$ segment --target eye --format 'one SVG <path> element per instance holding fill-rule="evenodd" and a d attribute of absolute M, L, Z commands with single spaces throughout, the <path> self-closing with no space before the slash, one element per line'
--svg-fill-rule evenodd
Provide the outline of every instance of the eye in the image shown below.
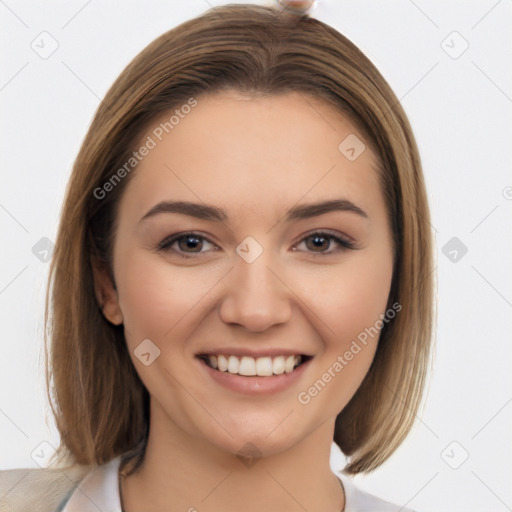
<path fill-rule="evenodd" d="M 171 251 L 181 257 L 188 258 L 195 254 L 203 254 L 211 251 L 203 251 L 205 244 L 209 244 L 216 248 L 218 248 L 205 237 L 195 232 L 187 232 L 172 235 L 161 242 L 158 246 L 158 250 L 165 251 Z M 318 231 L 309 234 L 301 240 L 299 244 L 305 243 L 306 247 L 306 252 L 311 252 L 320 255 L 327 255 L 355 248 L 355 244 L 351 241 L 330 233 L 322 231 Z M 334 241 L 334 243 L 338 246 L 334 249 L 329 250 Z"/>
<path fill-rule="evenodd" d="M 181 257 L 188 258 L 192 257 L 187 254 L 201 254 L 209 251 L 202 251 L 205 244 L 215 245 L 203 236 L 194 232 L 189 232 L 187 233 L 179 233 L 171 236 L 162 241 L 158 246 L 158 250 L 167 251 L 172 251 Z M 171 247 L 174 245 L 178 246 L 175 248 Z"/>
<path fill-rule="evenodd" d="M 301 240 L 300 244 L 305 243 L 308 252 L 312 252 L 321 255 L 327 255 L 355 248 L 355 244 L 351 241 L 330 233 L 321 231 L 317 231 L 309 234 Z M 333 250 L 324 250 L 330 248 L 333 242 L 339 246 Z"/>

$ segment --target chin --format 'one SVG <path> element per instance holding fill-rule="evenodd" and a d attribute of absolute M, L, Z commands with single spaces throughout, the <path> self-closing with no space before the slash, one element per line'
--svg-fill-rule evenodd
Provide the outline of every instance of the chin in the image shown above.
<path fill-rule="evenodd" d="M 252 457 L 257 458 L 268 457 L 286 452 L 308 436 L 305 426 L 297 425 L 291 418 L 294 414 L 293 409 L 289 408 L 286 414 L 277 414 L 273 416 L 268 415 L 264 418 L 256 412 L 251 415 L 233 418 L 228 422 L 224 422 L 231 436 L 223 430 L 221 437 L 209 438 L 210 443 L 222 451 L 241 458 L 246 457 Z"/>

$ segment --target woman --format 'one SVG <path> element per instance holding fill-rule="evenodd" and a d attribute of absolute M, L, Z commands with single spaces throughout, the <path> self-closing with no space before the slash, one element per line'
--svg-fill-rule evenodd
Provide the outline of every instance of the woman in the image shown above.
<path fill-rule="evenodd" d="M 24 493 L 46 510 L 181 511 L 405 510 L 358 490 L 346 475 L 373 471 L 393 453 L 411 429 L 422 395 L 431 347 L 433 280 L 429 212 L 417 147 L 407 118 L 387 83 L 367 58 L 344 36 L 316 19 L 261 6 L 231 5 L 215 8 L 157 38 L 130 63 L 111 88 L 97 112 L 77 158 L 65 198 L 47 294 L 47 317 L 51 339 L 47 377 L 49 395 L 62 441 L 55 467 L 26 480 L 27 492 L 11 471 L 0 477 L 11 484 L 11 510 L 20 510 Z M 328 463 L 333 439 L 349 459 L 343 474 L 333 474 Z"/>

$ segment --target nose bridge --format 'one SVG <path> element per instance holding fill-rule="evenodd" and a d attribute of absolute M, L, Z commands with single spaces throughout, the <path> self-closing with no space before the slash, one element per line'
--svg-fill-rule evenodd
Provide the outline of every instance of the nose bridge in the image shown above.
<path fill-rule="evenodd" d="M 221 309 L 221 315 L 224 322 L 239 324 L 253 331 L 263 331 L 275 324 L 284 323 L 289 320 L 291 308 L 289 295 L 287 289 L 276 275 L 274 268 L 278 267 L 271 251 L 265 249 L 251 237 L 247 237 L 237 248 L 234 265 Z"/>
<path fill-rule="evenodd" d="M 281 293 L 276 284 L 276 276 L 271 272 L 272 264 L 272 258 L 269 250 L 264 252 L 253 261 L 247 261 L 240 257 L 235 261 L 235 287 L 238 282 L 240 290 L 245 292 L 245 295 L 250 298 L 257 299 L 258 295 L 273 295 Z"/>

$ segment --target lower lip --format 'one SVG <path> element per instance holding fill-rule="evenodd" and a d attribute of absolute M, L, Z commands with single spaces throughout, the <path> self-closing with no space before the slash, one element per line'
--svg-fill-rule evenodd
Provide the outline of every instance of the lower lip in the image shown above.
<path fill-rule="evenodd" d="M 201 366 L 209 375 L 214 381 L 226 388 L 239 393 L 251 395 L 270 394 L 281 392 L 292 386 L 301 377 L 311 360 L 306 361 L 297 367 L 291 372 L 266 377 L 256 376 L 244 376 L 216 370 L 207 365 L 204 360 L 197 358 Z"/>

